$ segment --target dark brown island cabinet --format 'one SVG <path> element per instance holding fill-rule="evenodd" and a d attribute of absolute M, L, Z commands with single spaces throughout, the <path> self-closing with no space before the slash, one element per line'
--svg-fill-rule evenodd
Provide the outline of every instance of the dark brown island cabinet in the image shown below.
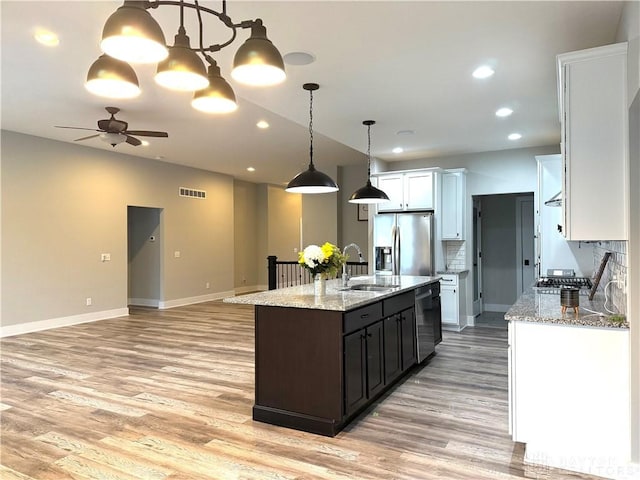
<path fill-rule="evenodd" d="M 406 290 L 349 311 L 336 311 L 261 305 L 255 306 L 255 373 L 256 379 L 253 418 L 259 421 L 333 437 L 378 397 L 390 388 L 417 363 L 416 332 L 415 290 Z"/>

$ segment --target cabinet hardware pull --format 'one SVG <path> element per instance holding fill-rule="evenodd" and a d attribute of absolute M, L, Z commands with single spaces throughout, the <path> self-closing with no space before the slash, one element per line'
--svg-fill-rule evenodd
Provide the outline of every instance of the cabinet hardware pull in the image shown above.
<path fill-rule="evenodd" d="M 369 337 L 372 337 L 372 334 L 370 333 L 368 333 L 367 336 L 367 337 L 371 338 Z"/>
<path fill-rule="evenodd" d="M 369 314 L 362 314 L 361 317 L 363 319 L 368 318 L 369 316 Z"/>

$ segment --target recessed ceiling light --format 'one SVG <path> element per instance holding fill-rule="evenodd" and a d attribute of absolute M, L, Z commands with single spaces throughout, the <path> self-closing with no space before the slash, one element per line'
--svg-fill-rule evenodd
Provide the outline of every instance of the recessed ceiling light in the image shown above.
<path fill-rule="evenodd" d="M 291 52 L 284 55 L 283 58 L 284 62 L 289 65 L 295 65 L 299 66 L 311 64 L 315 61 L 315 56 L 306 52 Z"/>
<path fill-rule="evenodd" d="M 401 147 L 396 147 L 392 149 L 392 152 L 396 154 L 402 153 L 405 150 Z"/>
<path fill-rule="evenodd" d="M 146 147 L 150 145 L 149 141 L 145 140 L 141 140 L 141 145 Z"/>
<path fill-rule="evenodd" d="M 403 136 L 415 135 L 415 131 L 411 130 L 401 130 L 397 132 L 396 135 Z"/>
<path fill-rule="evenodd" d="M 57 34 L 46 29 L 38 28 L 35 33 L 34 37 L 40 44 L 51 47 L 59 45 L 59 38 Z"/>
<path fill-rule="evenodd" d="M 265 129 L 270 127 L 269 123 L 263 120 L 261 120 L 257 122 L 256 126 L 261 129 Z"/>
<path fill-rule="evenodd" d="M 517 140 L 523 137 L 522 136 L 520 133 L 511 133 L 508 137 L 509 140 Z"/>
<path fill-rule="evenodd" d="M 247 167 L 247 169 L 246 170 L 250 172 L 254 172 L 255 170 L 255 168 L 253 167 Z"/>
<path fill-rule="evenodd" d="M 491 76 L 495 73 L 493 69 L 487 65 L 483 65 L 475 69 L 473 73 L 472 72 L 473 77 L 477 78 L 478 79 L 482 79 L 487 78 Z"/>
<path fill-rule="evenodd" d="M 506 117 L 512 114 L 513 112 L 513 110 L 509 108 L 505 107 L 498 109 L 495 113 L 496 116 L 502 117 Z"/>

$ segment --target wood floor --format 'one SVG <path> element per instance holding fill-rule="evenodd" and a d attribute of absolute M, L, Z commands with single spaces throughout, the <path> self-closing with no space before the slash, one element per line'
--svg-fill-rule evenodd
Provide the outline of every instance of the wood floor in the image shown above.
<path fill-rule="evenodd" d="M 134 310 L 130 316 L 2 339 L 2 362 L 0 479 L 12 479 L 271 479 L 499 479 L 532 478 L 557 479 L 596 478 L 522 464 L 523 445 L 511 442 L 508 434 L 506 329 L 495 328 L 469 328 L 460 333 L 447 332 L 430 364 L 417 370 L 334 439 L 254 422 L 251 418 L 254 385 L 253 307 L 212 302 L 167 310 Z"/>

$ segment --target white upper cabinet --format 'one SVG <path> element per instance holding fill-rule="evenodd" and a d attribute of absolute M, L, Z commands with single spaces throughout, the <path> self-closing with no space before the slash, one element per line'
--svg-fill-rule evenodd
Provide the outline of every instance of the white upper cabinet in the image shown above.
<path fill-rule="evenodd" d="M 567 240 L 627 240 L 625 224 L 628 189 L 626 183 L 627 153 L 626 58 L 627 46 L 625 42 L 586 50 L 558 55 L 559 103 L 562 135 L 561 140 L 563 167 L 563 198 L 562 202 L 563 214 L 562 232 Z"/>
<path fill-rule="evenodd" d="M 464 206 L 465 184 L 465 174 L 462 172 L 447 172 L 442 175 L 442 190 L 441 188 L 442 201 L 440 219 L 441 217 L 442 240 L 464 240 Z"/>
<path fill-rule="evenodd" d="M 390 200 L 389 202 L 378 204 L 378 212 L 389 211 L 428 210 L 434 209 L 433 188 L 433 171 L 412 171 L 410 172 L 399 172 L 377 175 L 377 187 L 386 193 Z"/>

